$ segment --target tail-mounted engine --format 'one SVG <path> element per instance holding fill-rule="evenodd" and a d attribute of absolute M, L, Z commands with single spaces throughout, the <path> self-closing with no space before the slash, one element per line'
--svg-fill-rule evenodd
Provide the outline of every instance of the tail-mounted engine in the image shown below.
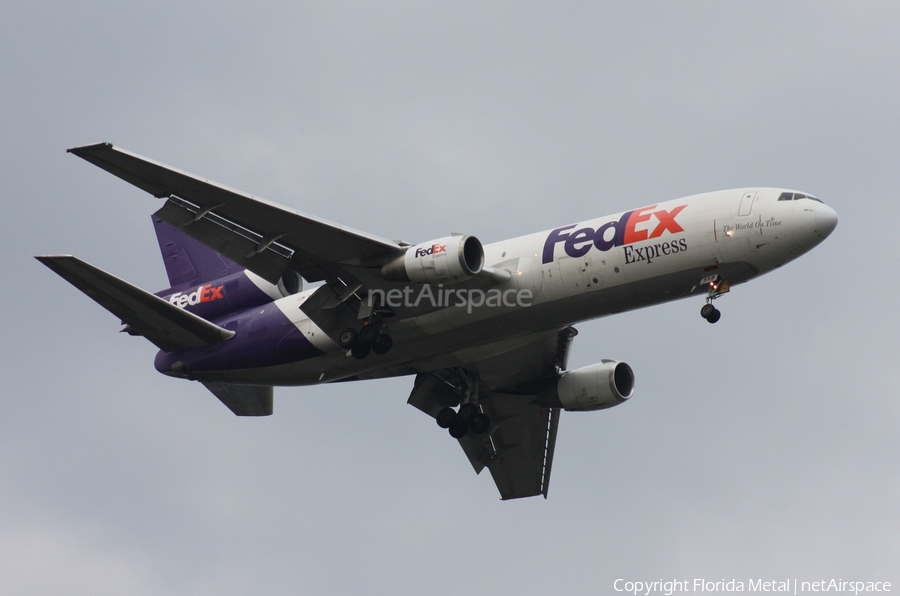
<path fill-rule="evenodd" d="M 474 236 L 459 235 L 441 238 L 409 247 L 405 253 L 383 266 L 381 270 L 382 276 L 389 281 L 429 283 L 445 282 L 450 283 L 465 280 L 479 273 L 484 266 L 484 252 L 480 241 Z"/>

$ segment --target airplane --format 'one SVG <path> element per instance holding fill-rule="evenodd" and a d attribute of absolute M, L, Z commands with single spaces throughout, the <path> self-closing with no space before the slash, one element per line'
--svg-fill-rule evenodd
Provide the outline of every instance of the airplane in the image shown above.
<path fill-rule="evenodd" d="M 609 359 L 570 371 L 567 364 L 578 322 L 690 297 L 704 300 L 700 314 L 710 324 L 722 317 L 714 302 L 735 287 L 796 259 L 827 238 L 839 222 L 835 211 L 810 193 L 781 188 L 746 188 L 699 194 L 484 245 L 475 236 L 457 233 L 412 244 L 362 232 L 199 178 L 104 142 L 67 150 L 166 202 L 151 216 L 171 288 L 152 294 L 70 255 L 48 255 L 35 258 L 122 320 L 124 332 L 148 339 L 159 348 L 154 367 L 163 375 L 200 382 L 238 416 L 267 416 L 273 413 L 273 387 L 352 381 L 408 375 L 415 378 L 408 403 L 434 418 L 460 445 L 477 474 L 487 467 L 503 500 L 547 495 L 561 411 L 599 411 L 625 403 L 634 394 L 635 374 L 627 363 Z"/>

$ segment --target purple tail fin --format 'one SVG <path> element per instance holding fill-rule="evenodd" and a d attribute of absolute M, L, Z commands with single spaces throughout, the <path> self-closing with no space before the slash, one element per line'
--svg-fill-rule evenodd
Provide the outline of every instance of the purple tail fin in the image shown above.
<path fill-rule="evenodd" d="M 184 285 L 196 285 L 241 271 L 244 268 L 191 237 L 154 215 L 153 221 L 161 253 L 172 289 Z"/>

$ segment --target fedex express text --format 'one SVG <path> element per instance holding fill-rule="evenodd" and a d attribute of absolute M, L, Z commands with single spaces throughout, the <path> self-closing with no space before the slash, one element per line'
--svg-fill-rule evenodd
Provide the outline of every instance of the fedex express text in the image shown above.
<path fill-rule="evenodd" d="M 680 205 L 670 210 L 657 209 L 657 204 L 624 213 L 618 220 L 609 221 L 596 229 L 590 226 L 571 231 L 578 224 L 572 224 L 555 229 L 548 235 L 543 248 L 542 263 L 553 262 L 556 245 L 562 243 L 566 255 L 575 258 L 582 257 L 590 251 L 592 247 L 604 253 L 615 247 L 623 247 L 626 264 L 641 262 L 650 263 L 657 258 L 686 251 L 688 247 L 686 239 L 667 241 L 644 247 L 631 247 L 632 244 L 661 237 L 664 233 L 677 234 L 684 232 L 683 227 L 678 223 L 676 218 L 688 205 Z"/>

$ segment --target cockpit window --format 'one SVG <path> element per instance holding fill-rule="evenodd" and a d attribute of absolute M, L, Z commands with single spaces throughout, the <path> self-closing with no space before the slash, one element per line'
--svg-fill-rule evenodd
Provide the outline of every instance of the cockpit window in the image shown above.
<path fill-rule="evenodd" d="M 813 196 L 800 193 L 796 193 L 784 192 L 779 196 L 778 201 L 785 201 L 805 199 L 810 199 L 822 203 L 821 200 Z"/>

